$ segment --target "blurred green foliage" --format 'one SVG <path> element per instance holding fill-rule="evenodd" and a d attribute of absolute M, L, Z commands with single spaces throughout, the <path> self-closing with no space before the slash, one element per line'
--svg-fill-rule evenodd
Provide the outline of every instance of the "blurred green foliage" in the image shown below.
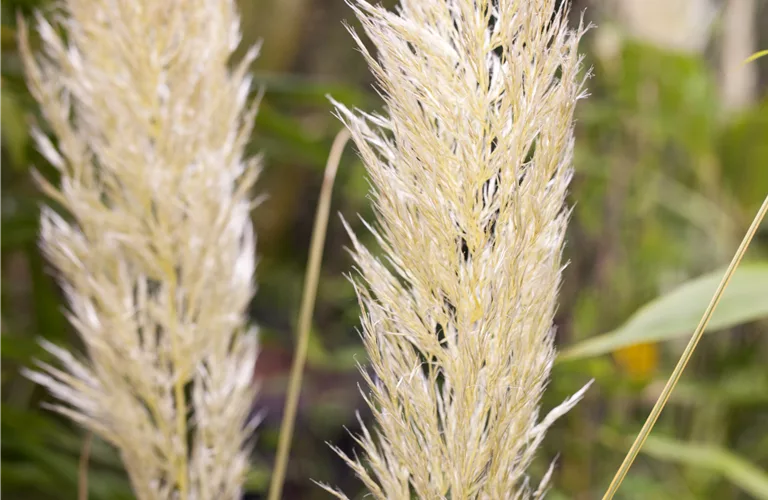
<path fill-rule="evenodd" d="M 704 56 L 676 54 L 626 40 L 613 55 L 598 54 L 588 37 L 584 46 L 595 75 L 588 83 L 591 95 L 578 109 L 576 171 L 571 200 L 575 206 L 568 240 L 566 273 L 557 320 L 559 345 L 565 347 L 623 325 L 642 305 L 696 277 L 724 265 L 768 190 L 768 98 L 733 116 L 722 113 L 713 70 Z M 250 312 L 262 331 L 262 352 L 256 371 L 262 385 L 258 406 L 267 415 L 260 429 L 248 486 L 255 498 L 266 488 L 273 458 L 314 211 L 326 156 L 339 125 L 325 96 L 372 111 L 381 105 L 362 57 L 356 53 L 340 21 L 354 18 L 343 2 L 269 1 L 242 4 L 247 42 L 264 33 L 264 56 L 254 69 L 256 83 L 266 90 L 251 148 L 264 156 L 265 170 L 258 188 L 270 198 L 253 214 L 259 237 L 259 291 Z M 39 195 L 29 176 L 32 165 L 51 179 L 54 175 L 31 144 L 28 128 L 33 123 L 44 126 L 23 82 L 15 41 L 15 12 L 28 18 L 38 1 L 13 1 L 2 4 L 2 408 L 2 494 L 9 499 L 75 498 L 82 431 L 40 405 L 52 401 L 19 372 L 47 358 L 35 340 L 41 337 L 78 349 L 76 337 L 64 319 L 62 298 L 50 269 L 37 250 Z M 658 425 L 655 435 L 619 494 L 622 499 L 689 498 L 735 499 L 764 496 L 768 463 L 768 373 L 764 365 L 768 350 L 766 322 L 732 322 L 702 342 L 688 371 Z M 597 379 L 584 402 L 554 426 L 534 472 L 544 471 L 550 459 L 561 452 L 552 498 L 599 498 L 623 456 L 627 441 L 639 428 L 682 347 L 679 340 L 630 346 L 619 355 L 593 357 L 556 365 L 544 406 L 551 407 L 592 377 Z M 327 498 L 309 479 L 332 483 L 360 499 L 360 485 L 325 443 L 330 442 L 350 452 L 355 446 L 343 427 L 356 431 L 355 410 L 368 418 L 357 389 L 355 362 L 366 363 L 357 334 L 358 304 L 346 277 L 352 263 L 343 249 L 349 242 L 335 214 L 330 222 L 308 369 L 284 498 Z M 340 169 L 332 207 L 360 230 L 356 214 L 371 219 L 364 171 L 353 152 L 346 152 Z M 97 439 L 90 454 L 90 500 L 132 498 L 116 452 Z M 760 232 L 749 255 L 754 260 L 766 259 L 768 235 Z"/>

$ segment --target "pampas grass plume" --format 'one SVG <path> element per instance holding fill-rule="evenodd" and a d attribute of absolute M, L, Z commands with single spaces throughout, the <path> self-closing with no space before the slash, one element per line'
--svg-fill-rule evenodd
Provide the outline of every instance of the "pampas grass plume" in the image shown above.
<path fill-rule="evenodd" d="M 538 498 L 545 494 L 552 469 L 535 485 L 526 473 L 549 425 L 577 403 L 586 387 L 542 417 L 539 404 L 555 357 L 553 319 L 562 270 L 561 256 L 569 210 L 563 205 L 572 172 L 574 107 L 584 95 L 577 44 L 584 30 L 567 28 L 566 10 L 556 9 L 556 0 L 402 0 L 394 13 L 362 0 L 349 2 L 378 53 L 374 56 L 353 31 L 353 36 L 376 77 L 386 105 L 385 114 L 356 113 L 337 103 L 338 114 L 349 128 L 370 177 L 377 224 L 368 226 L 383 250 L 384 260 L 377 258 L 352 235 L 354 257 L 359 275 L 355 282 L 362 309 L 362 335 L 375 376 L 363 371 L 370 389 L 368 399 L 376 424 L 357 438 L 366 460 L 343 456 L 374 497 L 381 500 Z M 325 487 L 341 499 L 344 494 Z"/>
<path fill-rule="evenodd" d="M 259 170 L 255 159 L 243 159 L 256 108 L 248 103 L 250 81 L 246 71 L 257 52 L 253 48 L 232 71 L 227 63 L 240 41 L 239 21 L 233 0 L 68 0 L 60 3 L 46 18 L 38 13 L 36 27 L 42 41 L 42 53 L 33 56 L 26 32 L 22 28 L 21 47 L 29 84 L 56 141 L 36 130 L 37 146 L 61 177 L 58 187 L 37 175 L 43 190 L 64 210 L 42 209 L 40 246 L 56 270 L 68 302 L 68 317 L 86 348 L 84 358 L 46 342 L 45 347 L 57 359 L 57 366 L 42 364 L 27 376 L 48 388 L 57 399 L 54 408 L 115 446 L 119 451 L 138 499 L 239 499 L 248 466 L 247 442 L 256 422 L 250 417 L 253 397 L 252 372 L 257 351 L 256 333 L 245 328 L 245 310 L 254 292 L 255 238 L 250 219 L 251 189 Z"/>

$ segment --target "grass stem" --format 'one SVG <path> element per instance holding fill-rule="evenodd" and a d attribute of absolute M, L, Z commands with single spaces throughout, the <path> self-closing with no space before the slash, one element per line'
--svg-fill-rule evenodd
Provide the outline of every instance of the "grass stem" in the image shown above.
<path fill-rule="evenodd" d="M 705 312 L 672 373 L 643 426 L 615 475 L 602 500 L 609 500 L 613 498 L 662 411 L 665 405 L 681 376 L 701 337 L 732 276 L 737 268 L 768 210 L 768 196 L 767 196 L 751 224 Z"/>
<path fill-rule="evenodd" d="M 271 479 L 268 500 L 278 500 L 281 496 L 287 465 L 302 381 L 304 367 L 307 355 L 312 315 L 314 308 L 318 285 L 324 245 L 328 222 L 333 184 L 344 147 L 350 136 L 348 130 L 344 129 L 335 136 L 327 162 L 316 215 L 310 250 L 307 273 L 305 279 L 299 318 L 296 349 L 292 365 L 286 398 L 285 409 L 281 425 L 276 461 Z"/>
<path fill-rule="evenodd" d="M 85 436 L 81 451 L 79 463 L 78 492 L 78 500 L 88 500 L 88 474 L 90 453 L 93 437 L 92 433 L 88 432 Z"/>

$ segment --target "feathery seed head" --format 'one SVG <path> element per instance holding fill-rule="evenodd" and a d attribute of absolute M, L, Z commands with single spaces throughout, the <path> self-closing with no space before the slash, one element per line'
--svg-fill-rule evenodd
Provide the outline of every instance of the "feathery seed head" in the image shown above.
<path fill-rule="evenodd" d="M 258 174 L 257 160 L 243 158 L 257 106 L 247 103 L 250 81 L 246 71 L 258 52 L 254 49 L 231 71 L 227 64 L 241 37 L 234 0 L 155 1 L 67 0 L 47 20 L 39 13 L 36 20 L 44 52 L 34 57 L 23 30 L 21 47 L 29 85 L 57 142 L 36 131 L 37 147 L 61 175 L 60 188 L 37 176 L 42 188 L 68 212 L 66 218 L 47 208 L 42 211 L 40 246 L 59 274 L 69 305 L 68 317 L 84 342 L 88 358 L 80 359 L 53 344 L 44 344 L 64 368 L 43 365 L 29 377 L 47 387 L 61 402 L 56 409 L 117 446 L 139 499 L 237 499 L 248 467 L 245 445 L 252 427 L 248 422 L 253 396 L 251 377 L 257 349 L 255 331 L 245 331 L 244 312 L 254 292 L 255 238 L 250 220 L 251 188 Z"/>
<path fill-rule="evenodd" d="M 584 94 L 577 45 L 584 28 L 568 29 L 565 10 L 557 10 L 555 0 L 402 0 L 396 13 L 362 0 L 350 1 L 377 53 L 375 57 L 353 31 L 352 35 L 377 78 L 386 106 L 386 115 L 353 112 L 336 102 L 337 111 L 351 132 L 370 177 L 378 225 L 370 228 L 384 252 L 386 264 L 373 256 L 351 232 L 355 261 L 361 277 L 356 287 L 362 306 L 363 338 L 376 379 L 364 373 L 371 390 L 370 403 L 377 425 L 375 438 L 366 428 L 358 439 L 369 464 L 345 457 L 376 499 L 441 498 L 535 498 L 544 495 L 549 472 L 537 488 L 530 488 L 526 472 L 548 426 L 577 402 L 583 390 L 540 419 L 539 406 L 554 357 L 552 323 L 561 276 L 561 255 L 568 214 L 564 201 L 571 175 L 574 106 Z"/>

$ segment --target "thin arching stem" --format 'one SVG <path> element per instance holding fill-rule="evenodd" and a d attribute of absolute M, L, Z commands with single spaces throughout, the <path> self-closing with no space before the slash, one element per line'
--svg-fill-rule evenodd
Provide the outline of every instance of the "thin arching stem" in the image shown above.
<path fill-rule="evenodd" d="M 272 475 L 268 499 L 275 500 L 280 499 L 285 476 L 304 370 L 307 354 L 312 315 L 314 308 L 318 285 L 323 251 L 329 215 L 332 190 L 338 166 L 344 147 L 350 136 L 346 128 L 337 134 L 332 146 L 326 167 L 317 210 L 311 244 L 307 272 L 305 279 L 299 318 L 296 349 L 292 365 L 284 412 L 280 432 L 275 467 Z"/>

